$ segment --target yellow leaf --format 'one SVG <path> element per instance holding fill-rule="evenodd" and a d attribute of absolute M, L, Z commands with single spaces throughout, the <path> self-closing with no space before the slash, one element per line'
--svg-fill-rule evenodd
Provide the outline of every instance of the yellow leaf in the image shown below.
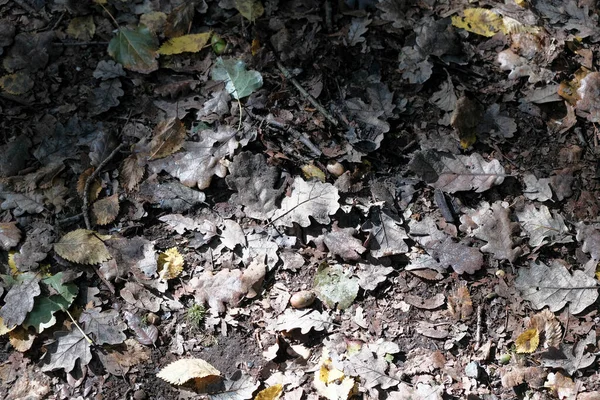
<path fill-rule="evenodd" d="M 581 86 L 581 82 L 591 71 L 584 67 L 580 67 L 574 74 L 573 80 L 569 81 L 564 81 L 559 84 L 558 94 L 562 97 L 572 105 L 575 106 L 580 99 L 580 94 L 579 96 L 578 90 Z"/>
<path fill-rule="evenodd" d="M 54 250 L 58 255 L 68 261 L 83 264 L 98 264 L 112 258 L 103 240 L 110 238 L 110 235 L 101 235 L 93 231 L 84 229 L 77 229 L 66 234 L 61 238 L 59 242 L 54 244 Z"/>
<path fill-rule="evenodd" d="M 271 386 L 260 391 L 256 396 L 254 400 L 278 400 L 281 396 L 283 390 L 283 386 L 280 384 L 276 384 L 272 386 Z"/>
<path fill-rule="evenodd" d="M 159 275 L 160 279 L 165 280 L 173 279 L 179 275 L 183 269 L 184 260 L 183 258 L 176 248 L 170 248 L 164 252 L 159 255 L 158 260 L 158 267 Z"/>
<path fill-rule="evenodd" d="M 307 164 L 303 166 L 302 165 L 301 169 L 305 178 L 308 180 L 308 179 L 315 178 L 322 182 L 325 182 L 326 178 L 325 173 L 320 169 L 314 165 L 310 164 Z"/>
<path fill-rule="evenodd" d="M 106 225 L 114 221 L 118 214 L 119 210 L 119 204 L 118 193 L 113 194 L 113 195 L 94 202 L 92 209 L 94 215 L 96 219 L 96 223 L 100 225 Z"/>
<path fill-rule="evenodd" d="M 169 383 L 176 385 L 181 385 L 193 379 L 199 380 L 206 378 L 210 379 L 214 377 L 218 377 L 220 373 L 218 370 L 204 360 L 198 358 L 196 359 L 184 359 L 178 360 L 172 363 L 160 370 L 157 376 Z"/>
<path fill-rule="evenodd" d="M 26 72 L 20 71 L 13 74 L 2 76 L 0 79 L 0 87 L 7 93 L 13 95 L 18 95 L 26 93 L 34 87 L 34 82 Z"/>
<path fill-rule="evenodd" d="M 86 41 L 91 40 L 95 33 L 95 25 L 92 14 L 87 16 L 79 17 L 75 17 L 71 20 L 67 29 L 67 34 L 72 37 L 79 40 Z"/>
<path fill-rule="evenodd" d="M 140 17 L 140 24 L 144 25 L 152 32 L 156 33 L 161 32 L 164 28 L 166 22 L 167 16 L 164 12 L 154 11 L 149 13 L 143 14 Z"/>
<path fill-rule="evenodd" d="M 11 344 L 16 350 L 20 352 L 24 352 L 30 349 L 35 339 L 35 335 L 31 333 L 27 330 L 20 326 L 9 332 L 9 340 Z"/>
<path fill-rule="evenodd" d="M 319 371 L 315 373 L 313 384 L 319 395 L 328 399 L 329 400 L 340 400 L 349 398 L 357 391 L 357 385 L 355 380 L 351 377 L 346 377 L 343 372 L 334 366 L 327 349 L 323 347 L 323 353 L 319 365 Z"/>
<path fill-rule="evenodd" d="M 16 276 L 22 273 L 18 270 L 18 269 L 14 260 L 14 257 L 17 252 L 15 251 L 11 251 L 9 252 L 8 263 L 10 270 L 12 276 Z"/>
<path fill-rule="evenodd" d="M 539 331 L 534 328 L 526 330 L 515 340 L 516 350 L 517 353 L 533 353 L 537 348 L 539 344 Z"/>
<path fill-rule="evenodd" d="M 213 32 L 207 32 L 205 33 L 186 35 L 170 39 L 159 48 L 158 53 L 162 55 L 170 55 L 188 52 L 194 53 L 200 51 L 205 46 L 206 46 Z"/>
<path fill-rule="evenodd" d="M 262 4 L 259 0 L 235 0 L 235 7 L 240 13 L 243 16 L 251 22 L 253 22 L 258 18 L 264 14 L 264 8 Z"/>
<path fill-rule="evenodd" d="M 501 16 L 488 9 L 478 8 L 472 8 L 463 10 L 464 18 L 452 15 L 452 25 L 458 28 L 461 28 L 476 34 L 488 37 L 492 37 L 503 29 L 503 20 Z"/>

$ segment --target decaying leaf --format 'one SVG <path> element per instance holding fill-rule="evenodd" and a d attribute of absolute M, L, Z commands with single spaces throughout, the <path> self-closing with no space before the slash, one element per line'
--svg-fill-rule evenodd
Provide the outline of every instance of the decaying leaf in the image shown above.
<path fill-rule="evenodd" d="M 448 296 L 448 310 L 455 320 L 465 320 L 469 318 L 473 312 L 473 306 L 470 294 L 468 288 L 464 285 L 460 285 L 452 294 Z"/>
<path fill-rule="evenodd" d="M 123 322 L 121 320 L 119 313 L 115 310 L 101 311 L 101 308 L 85 309 L 78 321 L 83 324 L 85 332 L 92 337 L 95 343 L 99 345 L 105 344 L 109 344 L 113 345 L 123 343 L 127 337 L 124 332 L 127 328 L 127 325 Z"/>
<path fill-rule="evenodd" d="M 366 388 L 371 388 L 379 386 L 384 390 L 397 385 L 401 380 L 389 375 L 388 371 L 390 367 L 390 363 L 385 359 L 386 354 L 394 353 L 394 350 L 382 352 L 373 351 L 376 345 L 363 345 L 359 352 L 350 356 L 344 363 L 343 371 L 348 375 L 360 378 L 363 384 Z M 400 351 L 396 345 L 396 352 Z"/>
<path fill-rule="evenodd" d="M 421 245 L 426 250 L 428 254 L 419 256 L 420 262 L 416 263 L 414 267 L 406 269 L 416 269 L 429 268 L 443 273 L 449 267 L 453 268 L 455 272 L 473 274 L 483 266 L 483 257 L 480 250 L 454 242 L 452 238 L 439 230 L 431 217 L 427 217 L 419 222 L 411 220 L 409 224 L 410 229 L 409 236 Z"/>
<path fill-rule="evenodd" d="M 215 377 L 220 377 L 220 371 L 215 368 L 210 364 L 202 359 L 198 358 L 191 358 L 189 359 L 182 359 L 175 361 L 160 370 L 157 376 L 169 383 L 176 385 L 181 385 L 193 379 L 206 379 L 211 380 Z"/>
<path fill-rule="evenodd" d="M 39 282 L 40 278 L 37 274 L 28 272 L 21 274 L 16 277 L 16 281 L 12 286 L 4 298 L 4 304 L 0 310 L 0 317 L 6 327 L 10 329 L 15 326 L 21 324 L 25 320 L 27 315 L 34 308 L 34 298 L 41 293 Z"/>
<path fill-rule="evenodd" d="M 164 32 L 166 37 L 172 38 L 183 35 L 190 30 L 193 18 L 195 13 L 196 1 L 186 1 L 171 11 L 167 18 Z"/>
<path fill-rule="evenodd" d="M 332 253 L 341 257 L 345 261 L 356 261 L 361 259 L 361 254 L 365 252 L 366 248 L 362 246 L 362 242 L 353 236 L 355 233 L 355 229 L 350 227 L 348 228 L 338 228 L 336 223 L 333 224 L 332 231 L 324 234 L 323 238 L 323 242 Z"/>
<path fill-rule="evenodd" d="M 587 307 L 595 302 L 598 297 L 597 282 L 594 278 L 587 276 L 582 270 L 575 270 L 570 274 L 563 263 L 554 259 L 549 266 L 541 262 L 537 263 L 532 262 L 529 268 L 521 267 L 514 283 L 524 299 L 530 301 L 533 308 L 538 309 L 548 306 L 551 311 L 556 312 L 569 303 L 569 311 L 574 314 L 580 313 Z"/>
<path fill-rule="evenodd" d="M 408 237 L 405 230 L 401 224 L 402 222 L 398 216 L 391 215 L 386 209 L 373 213 L 371 220 L 362 226 L 363 230 L 370 231 L 370 238 L 369 246 L 372 256 L 378 258 L 402 254 L 408 251 L 408 246 L 405 241 Z"/>
<path fill-rule="evenodd" d="M 21 238 L 21 233 L 20 229 L 16 226 L 16 222 L 8 222 L 4 223 L 0 223 L 0 248 L 5 251 L 11 248 L 16 246 L 19 242 Z"/>
<path fill-rule="evenodd" d="M 365 290 L 375 290 L 379 284 L 387 280 L 387 275 L 391 274 L 395 269 L 392 267 L 385 267 L 381 265 L 373 264 L 366 264 L 358 263 L 359 269 L 356 274 L 359 279 L 359 286 Z"/>
<path fill-rule="evenodd" d="M 542 367 L 518 367 L 509 367 L 509 369 L 502 372 L 502 386 L 505 388 L 512 388 L 526 382 L 530 387 L 535 388 L 543 387 L 542 386 L 547 374 Z"/>
<path fill-rule="evenodd" d="M 558 348 L 562 339 L 562 329 L 560 323 L 552 312 L 547 309 L 545 309 L 530 318 L 526 329 L 536 329 L 540 334 L 540 342 L 545 349 L 552 348 L 550 347 Z"/>
<path fill-rule="evenodd" d="M 330 221 L 329 215 L 334 214 L 339 208 L 339 196 L 338 191 L 333 185 L 316 181 L 306 182 L 300 177 L 296 177 L 293 183 L 293 187 L 291 195 L 283 199 L 280 209 L 275 212 L 271 219 L 277 225 L 291 226 L 296 223 L 303 227 L 308 227 L 311 223 L 309 217 L 322 224 L 328 224 Z"/>
<path fill-rule="evenodd" d="M 22 327 L 17 327 L 9 332 L 9 340 L 11 344 L 16 350 L 20 352 L 24 352 L 30 349 L 33 344 L 36 335 L 26 329 Z"/>
<path fill-rule="evenodd" d="M 68 261 L 83 264 L 98 264 L 112 258 L 103 240 L 110 239 L 110 235 L 101 235 L 93 231 L 82 229 L 78 229 L 65 234 L 54 246 L 55 252 L 61 257 Z"/>
<path fill-rule="evenodd" d="M 333 319 L 326 311 L 320 312 L 316 310 L 306 309 L 303 310 L 287 309 L 284 313 L 278 317 L 274 328 L 277 331 L 291 331 L 297 329 L 299 329 L 302 334 L 306 334 L 312 330 L 319 331 L 328 330 L 333 327 Z"/>
<path fill-rule="evenodd" d="M 319 369 L 314 375 L 313 384 L 319 395 L 329 400 L 348 400 L 357 390 L 357 382 L 351 377 L 345 376 L 344 372 L 335 367 L 329 355 L 329 351 L 324 346 L 322 355 L 318 365 Z"/>
<path fill-rule="evenodd" d="M 79 329 L 74 329 L 71 331 L 63 331 L 55 332 L 54 337 L 54 342 L 47 346 L 47 352 L 40 364 L 42 371 L 51 371 L 59 369 L 63 369 L 67 372 L 72 372 L 78 359 L 81 366 L 87 365 L 91 361 L 92 357 L 90 348 L 90 344 Z"/>
<path fill-rule="evenodd" d="M 422 180 L 434 187 L 450 193 L 461 191 L 475 190 L 477 192 L 484 192 L 493 186 L 501 184 L 506 176 L 504 168 L 500 164 L 498 160 L 485 161 L 479 153 L 474 153 L 469 156 L 455 155 L 434 150 L 418 151 L 408 167 L 419 176 Z"/>
<path fill-rule="evenodd" d="M 575 399 L 579 390 L 578 386 L 570 377 L 566 376 L 560 372 L 554 373 L 550 372 L 547 377 L 547 381 L 544 383 L 544 387 L 552 390 L 556 394 L 559 399 Z"/>
<path fill-rule="evenodd" d="M 115 220 L 118 215 L 119 211 L 119 196 L 117 192 L 115 194 L 99 200 L 95 201 L 92 206 L 92 211 L 96 221 L 97 225 L 106 225 L 111 223 Z"/>
<path fill-rule="evenodd" d="M 552 216 L 549 210 L 545 205 L 541 205 L 539 210 L 532 204 L 527 204 L 524 209 L 516 214 L 524 229 L 529 235 L 529 246 L 536 247 L 547 243 L 551 244 L 558 243 L 568 243 L 572 242 L 572 236 L 564 222 L 563 217 L 554 210 Z"/>
<path fill-rule="evenodd" d="M 210 392 L 210 398 L 214 400 L 245 400 L 253 398 L 253 394 L 260 385 L 260 382 L 256 381 L 251 375 L 244 373 L 239 369 L 228 378 L 223 381 L 218 390 Z"/>
<path fill-rule="evenodd" d="M 158 266 L 159 278 L 163 280 L 167 280 L 172 279 L 176 277 L 181 273 L 183 269 L 184 259 L 176 248 L 171 248 L 161 253 L 158 258 Z"/>
<path fill-rule="evenodd" d="M 388 398 L 390 400 L 410 400 L 414 399 L 427 400 L 442 400 L 444 391 L 443 386 L 433 383 L 424 383 L 420 382 L 415 385 L 410 385 L 404 382 L 401 382 L 397 391 L 390 392 Z"/>
<path fill-rule="evenodd" d="M 243 16 L 251 22 L 254 22 L 258 18 L 264 14 L 264 8 L 260 0 L 235 0 L 235 7 L 240 13 Z"/>
<path fill-rule="evenodd" d="M 119 98 L 123 96 L 124 92 L 122 89 L 122 85 L 119 79 L 111 79 L 106 81 L 102 81 L 97 88 L 93 89 L 88 98 L 88 110 L 91 115 L 99 115 L 120 104 Z"/>
<path fill-rule="evenodd" d="M 359 287 L 357 279 L 349 277 L 341 265 L 335 265 L 330 267 L 326 265 L 320 266 L 315 276 L 314 283 L 314 289 L 317 294 L 318 298 L 330 308 L 337 307 L 338 310 L 344 310 L 350 306 L 358 294 Z"/>
<path fill-rule="evenodd" d="M 508 205 L 498 201 L 490 206 L 487 202 L 482 203 L 479 209 L 467 211 L 460 219 L 463 224 L 459 227 L 462 231 L 467 232 L 471 235 L 489 242 L 481 248 L 481 252 L 492 253 L 495 259 L 502 260 L 508 260 L 513 263 L 522 252 L 519 247 L 513 248 L 514 244 L 512 238 L 513 233 L 518 229 L 519 224 L 510 221 Z"/>
<path fill-rule="evenodd" d="M 157 312 L 160 310 L 160 306 L 162 299 L 156 296 L 142 286 L 135 282 L 127 282 L 124 287 L 120 292 L 121 297 L 127 302 L 139 308 L 153 312 Z"/>
<path fill-rule="evenodd" d="M 147 345 L 152 345 L 158 338 L 159 333 L 158 328 L 154 325 L 144 324 L 139 316 L 128 311 L 124 313 L 125 318 L 130 329 L 134 331 L 136 335 L 136 339 L 142 344 Z"/>
<path fill-rule="evenodd" d="M 585 338 L 581 340 L 575 345 L 570 345 L 562 344 L 559 351 L 549 351 L 543 354 L 542 362 L 545 367 L 556 368 L 562 368 L 570 375 L 574 374 L 579 370 L 583 369 L 591 365 L 595 362 L 597 354 L 593 351 L 597 350 L 596 334 L 595 329 L 591 329 Z"/>
<path fill-rule="evenodd" d="M 182 146 L 187 134 L 185 126 L 179 118 L 174 117 L 162 121 L 157 125 L 153 132 L 153 138 L 149 144 L 148 157 L 149 160 L 153 160 L 163 158 L 172 154 L 179 150 Z"/>
<path fill-rule="evenodd" d="M 525 197 L 532 200 L 545 201 L 552 199 L 552 191 L 550 187 L 550 178 L 542 178 L 538 179 L 532 174 L 526 174 L 523 176 L 523 180 L 526 185 L 526 187 L 523 193 Z"/>

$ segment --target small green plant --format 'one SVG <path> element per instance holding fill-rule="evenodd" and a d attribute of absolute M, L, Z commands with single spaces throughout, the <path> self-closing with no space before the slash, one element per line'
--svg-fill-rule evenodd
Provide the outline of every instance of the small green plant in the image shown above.
<path fill-rule="evenodd" d="M 194 304 L 188 309 L 187 314 L 187 321 L 192 327 L 196 328 L 200 327 L 205 318 L 206 310 L 204 306 L 198 304 Z"/>

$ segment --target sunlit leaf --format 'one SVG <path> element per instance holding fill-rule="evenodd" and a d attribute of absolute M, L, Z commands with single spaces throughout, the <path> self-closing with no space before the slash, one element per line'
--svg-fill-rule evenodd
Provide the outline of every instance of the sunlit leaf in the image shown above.
<path fill-rule="evenodd" d="M 111 256 L 103 241 L 111 237 L 108 235 L 100 235 L 94 231 L 83 229 L 78 229 L 68 233 L 61 238 L 59 242 L 54 245 L 54 249 L 57 254 L 68 261 L 83 264 L 98 264 L 111 258 Z"/>
<path fill-rule="evenodd" d="M 158 50 L 158 54 L 165 55 L 181 54 L 187 52 L 195 53 L 203 49 L 207 44 L 211 36 L 212 32 L 205 32 L 207 33 L 193 34 L 181 36 L 171 39 L 162 45 Z"/>
<path fill-rule="evenodd" d="M 172 363 L 160 370 L 157 376 L 169 383 L 176 385 L 181 385 L 193 379 L 209 378 L 220 375 L 220 372 L 209 363 L 199 358 L 191 358 L 178 360 Z"/>
<path fill-rule="evenodd" d="M 167 280 L 172 279 L 176 277 L 180 274 L 183 269 L 184 259 L 176 248 L 170 248 L 164 252 L 159 255 L 158 260 L 158 267 L 159 275 L 160 279 Z"/>
<path fill-rule="evenodd" d="M 537 348 L 539 344 L 540 339 L 538 330 L 534 328 L 527 330 L 517 337 L 515 344 L 517 353 L 533 353 Z"/>

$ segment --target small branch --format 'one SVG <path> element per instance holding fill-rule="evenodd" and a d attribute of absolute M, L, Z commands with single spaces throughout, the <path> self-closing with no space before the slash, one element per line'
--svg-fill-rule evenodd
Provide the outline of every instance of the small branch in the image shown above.
<path fill-rule="evenodd" d="M 114 285 L 103 276 L 95 265 L 91 265 L 93 269 L 96 274 L 108 288 L 110 292 L 114 295 L 116 292 Z"/>
<path fill-rule="evenodd" d="M 339 126 L 339 123 L 332 115 L 328 113 L 322 105 L 299 84 L 299 83 L 281 63 L 282 62 L 277 61 L 277 65 L 279 69 L 286 79 L 288 79 L 307 100 L 331 123 L 335 126 Z"/>
<path fill-rule="evenodd" d="M 90 345 L 94 345 L 94 343 L 92 339 L 86 334 L 73 317 L 70 312 L 66 309 L 65 310 L 65 311 L 70 318 L 73 323 Z"/>
<path fill-rule="evenodd" d="M 100 45 L 105 46 L 109 44 L 109 42 L 95 41 L 92 41 L 88 42 L 53 42 L 52 45 L 55 46 L 61 46 L 65 47 L 70 46 L 81 46 L 96 45 Z"/>
<path fill-rule="evenodd" d="M 102 161 L 94 171 L 87 179 L 85 183 L 83 197 L 82 213 L 85 221 L 86 229 L 91 230 L 91 224 L 89 218 L 89 190 L 91 183 L 98 175 L 104 166 L 126 145 L 121 143 Z"/>

